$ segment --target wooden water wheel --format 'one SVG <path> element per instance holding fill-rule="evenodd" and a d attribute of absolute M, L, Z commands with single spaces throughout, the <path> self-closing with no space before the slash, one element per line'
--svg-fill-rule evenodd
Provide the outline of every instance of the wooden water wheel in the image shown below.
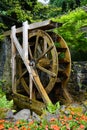
<path fill-rule="evenodd" d="M 29 37 L 28 42 L 29 42 L 28 47 L 29 51 L 29 55 L 28 57 L 30 61 L 30 66 L 32 66 L 35 71 L 38 75 L 41 83 L 44 89 L 46 90 L 47 94 L 50 94 L 55 85 L 55 83 L 61 83 L 62 89 L 63 87 L 64 94 L 67 100 L 70 100 L 70 98 L 66 88 L 67 83 L 70 76 L 71 66 L 71 62 L 70 53 L 66 43 L 62 37 L 58 35 L 54 34 L 56 33 L 50 32 L 46 33 L 45 31 L 41 30 L 34 30 L 29 33 Z M 30 96 L 30 90 L 29 88 L 30 84 L 29 80 L 30 76 L 26 69 L 25 65 L 24 64 L 20 58 L 18 65 L 19 75 L 22 87 L 24 88 L 23 93 L 24 95 L 24 93 Z M 35 84 L 33 83 L 32 99 L 33 98 L 37 100 L 41 100 L 41 97 L 38 92 L 36 88 L 35 89 Z"/>
<path fill-rule="evenodd" d="M 48 94 L 49 94 L 52 89 L 54 86 L 57 79 L 58 71 L 58 57 L 56 49 L 52 39 L 51 38 L 45 31 L 39 30 L 35 30 L 29 33 L 29 46 L 28 44 L 29 53 L 30 67 L 31 65 L 39 77 L 41 83 L 45 89 Z M 25 66 L 21 59 L 20 59 L 18 63 L 18 67 L 20 80 L 23 87 L 28 95 L 29 95 L 30 91 L 29 93 L 29 83 L 30 85 L 29 80 L 30 76 L 27 71 Z M 40 98 L 40 96 L 38 92 L 35 87 L 35 84 L 33 84 L 34 88 L 33 86 L 33 97 L 37 99 L 38 98 Z"/>
<path fill-rule="evenodd" d="M 71 67 L 71 59 L 69 50 L 67 45 L 63 38 L 59 35 L 52 32 L 48 29 L 52 29 L 61 25 L 60 23 L 56 23 L 49 20 L 41 22 L 28 25 L 27 21 L 23 23 L 23 27 L 17 29 L 14 25 L 11 30 L 12 31 L 8 31 L 3 35 L 7 36 L 11 34 L 12 52 L 12 87 L 14 102 L 22 108 L 28 108 L 40 114 L 43 107 L 47 105 L 52 99 L 50 98 L 51 92 L 55 98 L 54 88 L 55 88 L 55 92 L 59 89 L 60 85 L 62 89 L 64 97 L 70 102 L 71 102 L 71 98 L 67 90 L 67 83 L 69 79 L 70 75 Z"/>

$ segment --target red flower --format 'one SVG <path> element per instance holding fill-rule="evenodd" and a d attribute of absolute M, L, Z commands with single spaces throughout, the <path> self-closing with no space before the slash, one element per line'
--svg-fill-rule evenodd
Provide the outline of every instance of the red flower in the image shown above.
<path fill-rule="evenodd" d="M 0 124 L 0 130 L 4 130 L 4 125 L 2 124 Z"/>
<path fill-rule="evenodd" d="M 0 124 L 5 122 L 5 120 L 0 120 Z"/>
<path fill-rule="evenodd" d="M 13 130 L 13 128 L 9 128 L 8 130 Z"/>
<path fill-rule="evenodd" d="M 56 130 L 60 130 L 60 128 L 56 125 L 51 125 L 51 129 Z"/>
<path fill-rule="evenodd" d="M 85 126 L 81 124 L 80 127 L 82 130 L 83 128 L 84 130 Z"/>
<path fill-rule="evenodd" d="M 52 122 L 56 120 L 54 117 L 50 119 L 50 122 Z"/>

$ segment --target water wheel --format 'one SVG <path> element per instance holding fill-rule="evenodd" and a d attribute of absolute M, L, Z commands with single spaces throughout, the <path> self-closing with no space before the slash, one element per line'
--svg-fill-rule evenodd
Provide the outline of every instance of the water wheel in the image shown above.
<path fill-rule="evenodd" d="M 49 96 L 50 93 L 53 89 L 55 85 L 55 83 L 61 83 L 62 86 L 64 91 L 65 97 L 69 99 L 69 96 L 65 86 L 66 86 L 67 83 L 70 75 L 71 66 L 70 55 L 69 50 L 65 42 L 61 36 L 54 34 L 56 33 L 50 32 L 46 33 L 45 31 L 41 30 L 34 30 L 29 33 L 29 40 L 28 38 L 29 43 L 28 47 L 29 51 L 29 57 L 28 57 L 30 61 L 30 66 L 32 66 L 35 71 L 38 75 L 41 83 L 44 88 Z M 26 68 L 23 62 L 20 57 L 18 64 L 18 72 L 20 79 L 21 84 L 22 86 L 22 90 L 23 94 L 30 96 L 30 87 L 29 89 L 30 83 L 30 76 L 26 69 Z M 38 92 L 36 88 L 34 82 L 33 85 L 32 98 L 36 99 L 37 100 L 41 100 L 41 97 Z"/>
<path fill-rule="evenodd" d="M 10 31 L 5 32 L 4 36 L 8 36 L 11 35 L 12 51 L 12 89 L 14 102 L 21 108 L 28 108 L 34 111 L 39 114 L 41 114 L 42 108 L 48 104 L 49 102 L 53 101 L 51 97 L 51 92 L 53 95 L 54 98 L 55 96 L 57 91 L 60 87 L 61 86 L 63 93 L 64 96 L 66 100 L 71 101 L 71 98 L 67 90 L 67 83 L 69 79 L 70 75 L 71 67 L 71 59 L 69 50 L 67 45 L 63 38 L 61 36 L 50 31 L 50 29 L 53 29 L 62 25 L 61 23 L 58 23 L 48 20 L 45 21 L 28 25 L 27 21 L 23 23 L 23 27 L 16 29 L 16 26 L 13 26 Z M 60 95 L 61 94 L 61 90 L 59 90 Z M 56 95 L 59 96 L 59 94 Z"/>
<path fill-rule="evenodd" d="M 28 48 L 29 50 L 29 55 L 30 67 L 31 65 L 39 77 L 41 83 L 45 89 L 48 94 L 50 93 L 50 92 L 53 88 L 57 79 L 58 69 L 58 57 L 56 49 L 52 39 L 51 38 L 45 31 L 39 30 L 35 30 L 29 33 L 29 40 L 28 38 L 29 44 Z M 29 95 L 30 93 L 29 88 L 30 84 L 29 80 L 30 76 L 26 69 L 25 65 L 24 64 L 21 59 L 20 57 L 18 64 L 18 71 L 20 79 L 21 84 L 22 86 L 22 90 L 24 87 L 23 93 L 25 89 L 25 92 Z M 41 98 L 36 88 L 35 89 L 35 84 L 33 84 L 33 92 L 32 94 L 33 98 L 38 99 L 40 99 Z"/>

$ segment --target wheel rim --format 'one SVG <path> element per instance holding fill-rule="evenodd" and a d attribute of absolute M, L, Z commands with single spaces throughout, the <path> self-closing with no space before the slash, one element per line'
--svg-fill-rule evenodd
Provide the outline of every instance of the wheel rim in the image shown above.
<path fill-rule="evenodd" d="M 53 32 L 48 32 L 48 33 L 54 42 L 55 45 L 58 53 L 58 61 L 59 65 L 58 68 L 59 66 L 58 71 L 58 78 L 57 76 L 58 80 L 60 80 L 61 81 L 63 89 L 65 87 L 66 87 L 68 81 L 70 77 L 71 67 L 71 57 L 69 49 L 65 41 L 60 35 Z"/>

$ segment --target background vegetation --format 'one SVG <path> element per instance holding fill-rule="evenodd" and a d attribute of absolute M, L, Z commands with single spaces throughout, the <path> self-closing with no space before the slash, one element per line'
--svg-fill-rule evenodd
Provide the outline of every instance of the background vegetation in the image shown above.
<path fill-rule="evenodd" d="M 50 0 L 50 2 L 48 5 L 44 5 L 38 2 L 36 1 L 38 0 L 23 0 L 25 1 L 19 0 L 3 0 L 1 1 L 0 2 L 0 39 L 4 38 L 3 37 L 2 33 L 5 31 L 10 29 L 12 25 L 16 25 L 18 27 L 22 25 L 22 22 L 28 20 L 29 23 L 40 21 L 48 19 L 51 19 L 57 22 L 62 22 L 63 24 L 64 25 L 60 28 L 57 28 L 55 31 L 61 35 L 65 40 L 69 46 L 72 56 L 72 60 L 79 60 L 79 61 L 83 60 L 87 60 L 86 56 L 87 50 L 87 30 L 85 31 L 84 27 L 86 27 L 87 25 L 87 14 L 86 10 L 84 10 L 85 7 L 83 6 L 87 4 L 87 2 L 86 0 L 80 1 L 82 0 Z"/>

